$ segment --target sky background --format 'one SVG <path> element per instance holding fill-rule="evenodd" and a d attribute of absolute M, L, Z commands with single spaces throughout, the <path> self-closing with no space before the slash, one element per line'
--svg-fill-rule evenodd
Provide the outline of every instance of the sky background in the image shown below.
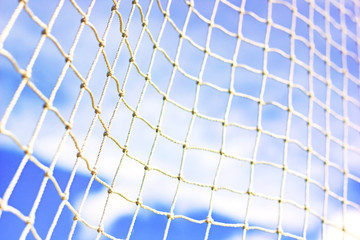
<path fill-rule="evenodd" d="M 78 221 L 72 233 L 74 214 L 62 200 L 54 184 L 55 180 L 62 192 L 69 191 L 68 203 L 88 224 L 97 228 L 101 221 L 105 233 L 117 238 L 125 239 L 135 218 L 130 239 L 163 239 L 168 217 L 140 207 L 137 212 L 135 201 L 140 197 L 143 204 L 164 214 L 172 212 L 176 216 L 186 216 L 196 222 L 180 218 L 172 219 L 167 239 L 202 239 L 206 236 L 207 223 L 195 223 L 210 216 L 214 221 L 227 224 L 246 224 L 264 229 L 250 229 L 244 234 L 242 227 L 211 226 L 208 239 L 278 239 L 277 227 L 290 236 L 281 239 L 307 238 L 312 239 L 339 239 L 343 237 L 341 229 L 344 225 L 352 235 L 347 234 L 344 239 L 360 239 L 360 233 L 356 222 L 360 222 L 360 139 L 359 20 L 360 6 L 351 1 L 262 1 L 194 1 L 192 11 L 184 1 L 139 2 L 137 7 L 129 1 L 120 2 L 117 14 L 110 18 L 113 1 L 95 1 L 86 24 L 80 27 L 83 15 L 88 11 L 90 1 L 73 1 L 64 1 L 56 19 L 51 20 L 59 2 L 28 0 L 27 11 L 22 9 L 8 34 L 5 28 L 19 2 L 0 0 L 0 124 L 7 132 L 0 133 L 0 198 L 3 209 L 0 216 L 0 239 L 36 238 L 25 229 L 26 223 L 10 209 L 16 209 L 24 216 L 34 215 L 34 226 L 40 238 L 63 239 L 70 236 L 74 239 L 109 239 Z M 46 99 L 51 98 L 54 111 L 44 112 L 44 99 L 26 84 L 7 118 L 6 112 L 15 93 L 21 84 L 22 78 L 16 67 L 31 73 L 30 81 Z M 96 166 L 98 178 L 124 197 L 111 193 L 107 204 L 108 188 L 94 180 L 83 159 L 77 157 L 74 138 L 91 168 Z M 42 39 L 43 26 L 52 25 L 49 37 Z M 72 68 L 67 68 L 64 54 L 72 53 Z M 44 177 L 44 168 L 53 168 L 53 180 Z M 30 160 L 24 156 L 24 149 L 30 144 L 33 154 Z M 59 116 L 66 122 L 71 121 L 72 139 Z M 100 118 L 109 130 L 111 138 L 105 137 Z M 87 81 L 87 91 L 81 90 L 80 76 Z M 141 12 L 147 21 L 147 30 L 143 32 Z M 104 39 L 105 47 L 99 53 L 99 39 Z M 95 116 L 94 107 L 100 106 L 102 112 Z M 159 7 L 169 12 L 166 19 Z M 149 164 L 150 171 L 144 171 L 144 164 Z M 176 179 L 180 172 L 185 182 Z M 213 181 L 219 189 L 212 192 Z M 113 77 L 107 77 L 110 66 Z M 16 138 L 18 144 L 9 136 L 9 132 Z M 127 145 L 127 156 L 121 148 Z M 284 202 L 280 204 L 277 199 L 281 196 Z M 120 89 L 125 96 L 119 99 Z M 16 175 L 20 165 L 24 169 Z M 303 210 L 306 204 L 311 212 Z M 328 224 L 321 225 L 324 217 Z M 344 197 L 349 204 L 343 206 Z M 155 131 L 158 125 L 162 134 Z M 249 197 L 247 190 L 255 193 Z M 246 11 L 239 15 L 240 8 Z M 75 38 L 79 28 L 81 34 Z M 284 175 L 283 166 L 288 169 Z M 126 32 L 126 42 L 122 32 Z M 142 187 L 144 172 L 146 176 Z"/>

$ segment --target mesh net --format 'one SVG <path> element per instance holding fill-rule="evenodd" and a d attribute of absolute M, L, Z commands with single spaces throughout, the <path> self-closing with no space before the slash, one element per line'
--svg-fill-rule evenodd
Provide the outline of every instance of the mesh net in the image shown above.
<path fill-rule="evenodd" d="M 360 82 L 359 78 L 360 30 L 360 5 L 358 1 L 344 0 L 323 1 L 281 0 L 148 1 L 47 1 L 1 1 L 0 18 L 0 235 L 8 239 L 219 239 L 360 239 L 358 224 L 360 220 Z"/>

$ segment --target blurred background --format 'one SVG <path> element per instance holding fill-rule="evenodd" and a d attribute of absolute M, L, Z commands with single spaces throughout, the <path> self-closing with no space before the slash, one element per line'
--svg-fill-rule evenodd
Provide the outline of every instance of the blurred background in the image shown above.
<path fill-rule="evenodd" d="M 0 1 L 0 239 L 214 239 L 360 239 L 360 104 L 359 55 L 360 3 L 356 1 L 255 0 L 137 1 L 84 0 L 44 1 Z"/>

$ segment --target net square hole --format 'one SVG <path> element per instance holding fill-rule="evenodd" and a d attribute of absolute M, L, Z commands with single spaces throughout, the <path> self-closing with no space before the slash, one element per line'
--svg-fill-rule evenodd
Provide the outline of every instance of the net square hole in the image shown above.
<path fill-rule="evenodd" d="M 299 142 L 303 147 L 307 146 L 308 142 L 307 140 L 308 138 L 308 123 L 301 118 L 295 115 L 292 115 L 291 121 L 290 132 L 290 139 Z"/>
<path fill-rule="evenodd" d="M 248 224 L 266 228 L 269 229 L 276 229 L 278 225 L 279 211 L 279 205 L 278 201 L 271 200 L 263 198 L 259 196 L 252 196 L 249 200 L 250 202 L 248 212 Z M 272 239 L 267 236 L 265 239 Z M 250 235 L 250 230 L 249 233 Z"/>
<path fill-rule="evenodd" d="M 226 110 L 228 106 L 229 98 L 229 93 L 220 91 L 219 90 L 209 86 L 203 85 L 201 85 L 198 97 L 197 109 L 199 113 L 205 116 L 220 119 L 224 119 Z"/>
<path fill-rule="evenodd" d="M 183 176 L 187 181 L 194 182 L 201 184 L 212 185 L 217 171 L 220 158 L 220 155 L 218 154 L 206 151 L 194 149 L 186 150 L 185 157 L 183 164 Z"/>
<path fill-rule="evenodd" d="M 237 41 L 237 38 L 226 33 L 222 30 L 218 28 L 213 27 L 211 31 L 210 42 L 210 51 L 215 54 L 229 60 L 231 62 L 235 53 L 235 49 Z"/>
<path fill-rule="evenodd" d="M 281 82 L 273 79 L 274 78 L 267 78 L 266 80 L 264 96 L 263 95 L 263 100 L 268 103 L 272 103 L 273 102 L 278 103 L 284 106 L 288 106 L 289 90 L 289 89 L 288 85 Z"/>
<path fill-rule="evenodd" d="M 304 119 L 305 118 L 309 115 L 309 109 L 310 99 L 306 92 L 298 88 L 292 88 L 292 104 L 294 111 L 303 115 Z"/>
<path fill-rule="evenodd" d="M 285 135 L 288 117 L 288 112 L 284 110 L 280 109 L 280 108 L 272 104 L 269 104 L 262 106 L 262 112 L 261 125 L 264 130 L 271 132 L 278 135 Z"/>
<path fill-rule="evenodd" d="M 280 196 L 281 184 L 283 176 L 283 170 L 279 168 L 263 163 L 259 163 L 254 166 L 254 171 L 253 173 L 254 175 L 252 179 L 252 186 L 253 190 L 255 193 L 275 198 Z"/>
<path fill-rule="evenodd" d="M 161 130 L 164 135 L 170 138 L 174 139 L 178 141 L 184 141 L 188 134 L 189 129 L 189 125 L 192 117 L 191 113 L 186 111 L 171 103 L 167 103 L 165 107 L 161 124 Z"/>
<path fill-rule="evenodd" d="M 276 76 L 280 78 L 285 81 L 289 80 L 290 67 L 291 63 L 290 59 L 286 58 L 278 53 L 276 52 L 270 51 L 268 52 L 267 61 L 267 69 L 271 75 Z"/>
<path fill-rule="evenodd" d="M 245 97 L 240 97 L 234 96 L 232 99 L 228 120 L 229 123 L 239 124 L 243 126 L 255 127 L 257 126 L 259 107 L 258 103 L 252 100 Z"/>
<path fill-rule="evenodd" d="M 242 35 L 246 38 L 253 41 L 260 43 L 264 43 L 265 39 L 266 31 L 267 26 L 265 22 L 261 22 L 256 19 L 252 16 L 244 13 L 242 21 L 243 19 L 241 30 Z M 249 1 L 245 2 L 248 4 L 250 2 Z M 250 1 L 251 2 L 251 3 L 256 1 Z"/>
<path fill-rule="evenodd" d="M 264 52 L 263 48 L 256 46 L 244 41 L 242 41 L 239 49 L 237 61 L 239 65 L 240 64 L 246 65 L 256 70 L 261 70 L 263 69 L 264 59 Z"/>
<path fill-rule="evenodd" d="M 285 145 L 286 148 L 287 146 L 287 157 L 286 162 L 289 169 L 294 171 L 305 176 L 307 173 L 307 164 L 308 152 L 300 147 L 297 143 L 290 142 Z"/>
<path fill-rule="evenodd" d="M 260 96 L 261 88 L 262 86 L 263 76 L 264 75 L 253 72 L 241 67 L 237 67 L 235 70 L 234 89 L 239 93 L 248 95 L 257 98 Z"/>
<path fill-rule="evenodd" d="M 316 124 L 317 125 L 324 130 L 325 130 L 326 113 L 325 109 L 320 106 L 315 102 L 313 103 L 312 120 L 312 124 Z"/>
<path fill-rule="evenodd" d="M 176 71 L 176 72 L 171 85 L 170 94 L 169 92 L 170 99 L 174 101 L 181 106 L 189 109 L 193 109 L 196 95 L 197 83 L 193 80 L 188 78 L 178 71 Z"/>
<path fill-rule="evenodd" d="M 279 165 L 280 167 L 283 163 L 284 157 L 284 140 L 275 138 L 267 134 L 262 134 L 258 137 L 260 138 L 258 145 L 259 143 L 257 150 L 257 160 L 259 161 L 263 161 L 269 163 L 274 163 Z"/>
<path fill-rule="evenodd" d="M 180 52 L 179 59 L 179 68 L 180 68 L 187 74 L 189 74 L 194 77 L 198 77 L 201 69 L 201 67 L 203 64 L 204 56 L 204 52 L 197 48 L 191 43 L 187 40 L 183 40 L 182 45 Z"/>
<path fill-rule="evenodd" d="M 206 44 L 207 36 L 209 29 L 209 25 L 202 19 L 197 15 L 194 13 L 192 13 L 189 20 L 188 27 L 186 30 L 186 36 L 190 37 L 194 42 L 203 48 L 205 48 Z M 196 8 L 199 12 L 209 10 L 208 6 L 201 8 L 203 7 Z M 207 1 L 206 4 L 211 4 L 210 1 Z M 199 2 L 201 5 L 201 7 L 204 3 Z M 195 2 L 195 6 L 199 3 Z"/>
<path fill-rule="evenodd" d="M 307 91 L 309 91 L 309 70 L 300 65 L 295 63 L 294 65 L 292 78 L 293 77 L 292 81 L 294 85 L 299 85 L 305 89 Z M 291 82 L 291 79 L 290 80 Z"/>
<path fill-rule="evenodd" d="M 214 21 L 216 25 L 217 24 L 221 26 L 227 30 L 233 33 L 237 33 L 238 31 L 239 17 L 240 13 L 240 12 L 235 9 L 234 10 L 231 6 L 220 1 L 217 7 L 217 9 Z M 238 23 L 238 24 L 234 24 L 237 23 Z"/>
<path fill-rule="evenodd" d="M 231 76 L 231 65 L 220 60 L 214 57 L 209 56 L 207 59 L 206 63 L 202 77 L 202 82 L 213 84 L 217 87 L 219 87 L 225 89 L 229 89 Z"/>
<path fill-rule="evenodd" d="M 289 29 L 291 28 L 292 18 L 292 12 L 286 5 L 278 3 L 273 3 L 272 6 L 272 12 L 271 17 L 273 22 L 274 20 L 274 23 L 278 24 L 284 27 Z"/>
<path fill-rule="evenodd" d="M 268 42 L 270 48 L 274 48 L 278 50 L 280 50 L 287 54 L 290 54 L 290 34 L 278 29 L 274 27 L 271 27 L 269 40 L 269 44 Z"/>
<path fill-rule="evenodd" d="M 215 151 L 220 151 L 223 127 L 221 123 L 201 118 L 202 117 L 196 117 L 190 134 L 189 145 L 195 147 L 200 147 L 207 148 L 211 149 Z"/>
<path fill-rule="evenodd" d="M 176 55 L 179 50 L 178 49 L 180 45 L 180 41 L 179 32 L 174 28 L 170 22 L 166 22 L 166 24 L 160 40 L 159 47 L 163 49 L 170 58 L 170 59 L 175 60 Z"/>
<path fill-rule="evenodd" d="M 217 183 L 217 187 L 226 187 L 238 191 L 245 192 L 248 190 L 250 182 L 250 173 L 251 171 L 250 162 L 241 160 L 227 157 L 223 157 L 221 164 L 221 168 L 218 177 Z"/>
<path fill-rule="evenodd" d="M 311 133 L 311 146 L 312 150 L 324 157 L 325 156 L 326 148 L 326 137 L 324 134 L 324 133 L 313 127 L 312 126 Z"/>
<path fill-rule="evenodd" d="M 226 128 L 226 133 L 225 144 L 224 146 L 226 154 L 242 159 L 247 158 L 245 159 L 249 159 L 253 157 L 256 140 L 257 135 L 257 131 L 249 130 L 234 126 L 229 126 L 227 127 Z"/>

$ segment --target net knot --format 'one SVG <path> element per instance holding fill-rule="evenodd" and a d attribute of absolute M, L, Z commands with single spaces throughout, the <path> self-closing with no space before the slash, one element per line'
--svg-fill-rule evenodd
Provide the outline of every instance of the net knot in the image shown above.
<path fill-rule="evenodd" d="M 142 22 L 142 26 L 145 27 L 149 24 L 148 23 L 146 20 Z"/>
<path fill-rule="evenodd" d="M 25 71 L 21 74 L 23 80 L 24 79 L 29 80 L 31 76 L 29 75 L 31 74 L 29 74 Z"/>
<path fill-rule="evenodd" d="M 47 30 L 46 28 L 42 30 L 42 35 L 48 35 L 48 28 Z"/>
<path fill-rule="evenodd" d="M 146 81 L 150 81 L 151 78 L 150 75 L 146 75 L 145 78 Z"/>
<path fill-rule="evenodd" d="M 77 158 L 83 158 L 82 154 L 80 153 L 82 152 L 79 152 L 76 154 Z"/>
<path fill-rule="evenodd" d="M 94 109 L 95 113 L 96 114 L 100 114 L 101 112 L 101 111 L 100 107 L 97 107 Z"/>
<path fill-rule="evenodd" d="M 43 106 L 44 109 L 50 109 L 51 108 L 51 104 L 49 102 L 45 102 Z"/>
<path fill-rule="evenodd" d="M 198 114 L 197 113 L 195 109 L 192 109 L 191 113 L 194 115 Z"/>
<path fill-rule="evenodd" d="M 98 233 L 103 233 L 104 229 L 103 226 L 99 226 L 97 230 Z"/>
<path fill-rule="evenodd" d="M 147 170 L 151 170 L 150 169 L 148 165 L 145 165 L 144 168 L 144 170 L 149 171 Z"/>
<path fill-rule="evenodd" d="M 262 132 L 262 130 L 260 126 L 257 126 L 256 129 L 257 132 Z"/>
<path fill-rule="evenodd" d="M 174 217 L 173 213 L 168 213 L 167 216 L 168 219 L 173 220 L 174 218 Z"/>
<path fill-rule="evenodd" d="M 183 146 L 184 149 L 188 148 L 187 147 L 186 143 L 184 143 Z"/>
<path fill-rule="evenodd" d="M 52 176 L 52 172 L 49 168 L 45 173 L 44 175 L 47 179 L 48 178 Z"/>
<path fill-rule="evenodd" d="M 125 93 L 122 91 L 119 92 L 119 96 L 120 98 L 124 97 Z"/>
<path fill-rule="evenodd" d="M 111 7 L 111 11 L 116 11 L 118 9 L 118 5 L 114 5 Z"/>
<path fill-rule="evenodd" d="M 67 196 L 69 195 L 65 193 L 61 195 L 61 200 L 64 201 L 68 201 L 69 196 Z"/>
<path fill-rule="evenodd" d="M 180 173 L 177 177 L 177 179 L 180 181 L 184 179 L 182 177 Z"/>
<path fill-rule="evenodd" d="M 69 55 L 65 58 L 65 62 L 70 62 L 71 63 L 73 61 L 72 56 Z"/>
<path fill-rule="evenodd" d="M 215 186 L 211 186 L 211 190 L 214 191 L 218 190 L 217 189 Z"/>
<path fill-rule="evenodd" d="M 71 122 L 70 124 L 68 121 L 65 125 L 65 129 L 67 130 L 71 130 L 72 128 Z"/>
<path fill-rule="evenodd" d="M 161 133 L 161 129 L 159 125 L 158 125 L 156 129 L 155 130 L 157 133 Z"/>
<path fill-rule="evenodd" d="M 84 17 L 81 19 L 81 23 L 85 23 L 86 24 L 87 23 L 87 19 L 88 18 Z"/>
<path fill-rule="evenodd" d="M 137 117 L 137 113 L 135 112 L 133 112 L 132 116 L 135 117 Z"/>
<path fill-rule="evenodd" d="M 26 224 L 29 225 L 33 225 L 34 221 L 32 217 L 28 217 L 26 220 Z"/>
<path fill-rule="evenodd" d="M 128 152 L 127 145 L 125 145 L 122 150 L 124 154 L 125 152 L 127 155 Z"/>
<path fill-rule="evenodd" d="M 129 60 L 129 62 L 134 62 L 135 61 L 134 57 L 131 57 Z"/>
<path fill-rule="evenodd" d="M 110 194 L 114 192 L 113 191 L 110 187 L 107 192 Z"/>
<path fill-rule="evenodd" d="M 306 205 L 305 204 L 304 209 L 305 211 L 309 211 L 310 210 L 308 206 Z"/>
<path fill-rule="evenodd" d="M 94 168 L 91 170 L 91 174 L 92 176 L 97 175 L 97 170 L 98 169 Z"/>
<path fill-rule="evenodd" d="M 141 200 L 138 198 L 135 203 L 138 207 L 140 205 L 141 207 L 142 203 Z"/>
<path fill-rule="evenodd" d="M 136 5 L 137 4 L 137 0 L 133 0 L 132 3 L 132 4 Z"/>
<path fill-rule="evenodd" d="M 249 190 L 246 192 L 248 195 L 254 195 L 254 193 Z"/>
<path fill-rule="evenodd" d="M 157 44 L 156 43 L 153 45 L 153 49 L 156 49 L 157 48 Z"/>
<path fill-rule="evenodd" d="M 99 42 L 99 47 L 105 47 L 105 42 L 103 40 Z"/>
<path fill-rule="evenodd" d="M 167 96 L 163 96 L 163 101 L 166 101 L 167 100 Z"/>
<path fill-rule="evenodd" d="M 80 88 L 86 88 L 86 83 L 82 83 L 80 86 Z"/>
<path fill-rule="evenodd" d="M 209 216 L 208 216 L 205 221 L 207 224 L 213 224 L 213 219 Z"/>
<path fill-rule="evenodd" d="M 25 155 L 28 156 L 32 155 L 32 150 L 28 148 L 27 147 L 24 151 Z"/>
<path fill-rule="evenodd" d="M 128 36 L 128 34 L 125 30 L 123 33 L 122 31 L 122 36 L 123 38 L 127 38 Z"/>
<path fill-rule="evenodd" d="M 169 17 L 169 14 L 166 12 L 163 13 L 164 17 L 165 18 Z"/>
<path fill-rule="evenodd" d="M 109 132 L 107 131 L 106 130 L 103 134 L 104 138 L 105 137 L 109 136 Z"/>

